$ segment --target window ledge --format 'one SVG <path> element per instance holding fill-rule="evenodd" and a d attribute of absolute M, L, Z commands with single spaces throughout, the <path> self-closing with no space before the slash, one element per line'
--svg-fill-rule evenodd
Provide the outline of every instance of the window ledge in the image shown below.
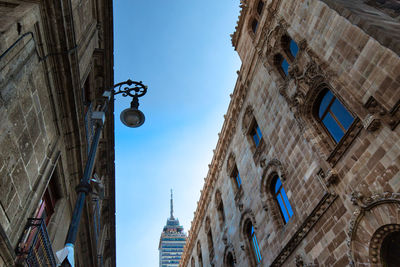
<path fill-rule="evenodd" d="M 351 145 L 358 135 L 363 127 L 362 122 L 359 118 L 355 118 L 354 122 L 352 124 L 343 137 L 339 142 L 334 148 L 332 152 L 330 154 L 327 160 L 331 165 L 333 168 Z"/>

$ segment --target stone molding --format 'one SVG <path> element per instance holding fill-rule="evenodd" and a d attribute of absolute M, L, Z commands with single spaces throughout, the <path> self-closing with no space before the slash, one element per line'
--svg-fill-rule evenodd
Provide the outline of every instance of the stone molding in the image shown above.
<path fill-rule="evenodd" d="M 234 248 L 235 247 L 231 244 L 233 243 L 229 243 L 228 245 L 227 243 L 225 248 L 224 255 L 224 262 L 225 266 L 228 266 L 227 257 L 230 252 L 233 258 L 233 262 L 236 264 L 237 263 L 236 256 Z"/>
<path fill-rule="evenodd" d="M 248 5 L 248 1 L 246 0 L 241 0 L 240 3 L 240 8 L 241 8 L 237 23 L 236 27 L 235 25 L 235 30 L 233 34 L 231 34 L 231 39 L 232 45 L 235 49 L 236 50 L 237 49 L 237 45 L 240 38 L 240 34 L 241 34 L 245 19 L 247 15 Z"/>
<path fill-rule="evenodd" d="M 357 266 L 357 260 L 355 259 L 353 246 L 357 231 L 362 220 L 364 216 L 366 216 L 370 210 L 381 205 L 393 203 L 397 205 L 398 209 L 400 209 L 400 193 L 393 193 L 389 192 L 381 193 L 374 193 L 370 196 L 365 196 L 356 191 L 351 194 L 350 200 L 356 208 L 353 213 L 349 223 L 349 227 L 347 233 L 348 238 L 346 242 L 348 247 L 347 255 L 349 259 L 349 266 L 353 267 Z M 371 255 L 362 255 L 364 260 L 367 261 L 367 258 Z M 374 233 L 380 229 L 379 227 Z M 368 240 L 372 240 L 373 234 L 372 237 Z"/>
<path fill-rule="evenodd" d="M 369 248 L 369 257 L 372 263 L 372 266 L 376 267 L 380 266 L 378 264 L 378 259 L 383 242 L 386 237 L 390 234 L 397 231 L 397 232 L 400 231 L 400 224 L 391 224 L 382 226 L 377 230 L 376 230 L 371 239 L 370 245 Z"/>
<path fill-rule="evenodd" d="M 311 213 L 304 221 L 289 241 L 283 248 L 275 259 L 271 265 L 272 267 L 277 266 L 282 266 L 283 264 L 295 249 L 297 246 L 304 238 L 323 215 L 329 208 L 336 199 L 337 195 L 325 192 L 325 194 L 314 210 Z"/>

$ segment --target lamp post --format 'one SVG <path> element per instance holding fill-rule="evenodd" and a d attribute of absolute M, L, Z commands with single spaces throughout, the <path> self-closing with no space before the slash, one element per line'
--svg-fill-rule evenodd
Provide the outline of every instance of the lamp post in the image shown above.
<path fill-rule="evenodd" d="M 132 128 L 140 127 L 145 122 L 145 115 L 138 109 L 139 103 L 139 98 L 146 94 L 147 90 L 147 86 L 140 82 L 129 80 L 116 84 L 110 89 L 103 92 L 103 102 L 100 111 L 94 111 L 91 119 L 93 120 L 95 127 L 95 131 L 89 152 L 87 161 L 85 167 L 83 176 L 79 184 L 76 188 L 78 194 L 68 232 L 64 248 L 56 253 L 59 260 L 62 266 L 74 266 L 74 247 L 77 237 L 80 220 L 85 202 L 86 196 L 91 190 L 90 181 L 92 174 L 97 150 L 101 134 L 105 120 L 105 114 L 108 109 L 109 102 L 114 100 L 114 96 L 120 94 L 124 97 L 132 97 L 131 107 L 121 112 L 120 118 L 123 124 Z"/>

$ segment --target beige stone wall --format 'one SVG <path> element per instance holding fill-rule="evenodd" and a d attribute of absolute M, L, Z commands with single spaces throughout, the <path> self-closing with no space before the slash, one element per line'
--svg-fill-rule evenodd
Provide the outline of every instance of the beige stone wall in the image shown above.
<path fill-rule="evenodd" d="M 59 196 L 47 228 L 54 252 L 63 248 L 76 197 L 75 188 L 82 176 L 87 155 L 88 143 L 86 136 L 86 124 L 84 110 L 88 108 L 88 101 L 92 101 L 113 84 L 112 27 L 109 23 L 113 12 L 109 7 L 111 1 L 63 1 L 58 3 L 50 1 L 27 1 L 11 0 L 0 3 L 1 26 L 0 41 L 0 233 L 0 266 L 13 266 L 17 260 L 16 249 L 28 218 L 35 216 L 38 207 L 51 177 L 55 177 L 57 189 Z M 105 266 L 115 266 L 115 234 L 114 150 L 113 107 L 111 105 L 99 150 L 103 158 L 95 165 L 95 171 L 102 180 L 106 188 L 106 200 L 100 202 L 101 230 L 96 244 L 92 225 L 95 212 L 92 196 L 88 196 L 81 223 L 90 226 L 80 228 L 76 252 L 76 266 L 98 266 L 98 255 L 105 255 L 103 260 L 109 263 Z M 90 99 L 83 99 L 85 83 L 89 92 Z M 106 21 L 102 21 L 104 16 L 108 16 Z"/>
<path fill-rule="evenodd" d="M 399 105 L 400 101 L 400 62 L 398 51 L 391 45 L 384 46 L 376 36 L 368 34 L 365 24 L 354 25 L 339 9 L 351 15 L 354 10 L 336 0 L 337 9 L 332 9 L 323 1 L 270 0 L 265 2 L 256 33 L 252 33 L 250 25 L 259 1 L 244 1 L 237 28 L 231 40 L 242 60 L 242 65 L 226 117 L 189 234 L 188 240 L 180 266 L 190 266 L 192 257 L 198 263 L 197 242 L 201 244 L 204 266 L 225 266 L 224 258 L 229 251 L 233 253 L 237 266 L 345 266 L 349 264 L 376 264 L 380 262 L 373 252 L 373 237 L 382 226 L 393 232 L 400 222 L 400 175 L 399 171 L 400 161 Z M 322 84 L 327 86 L 356 119 L 339 143 L 335 144 L 317 122 L 311 112 Z M 273 173 L 279 174 L 294 212 L 288 223 L 284 224 L 268 187 Z M 297 43 L 300 49 L 295 59 L 290 61 L 289 74 L 285 78 L 274 64 L 274 55 L 285 53 L 280 41 L 283 35 L 288 35 Z M 243 232 L 243 221 L 250 218 L 255 228 L 263 261 L 257 264 L 251 261 L 249 247 Z M 248 135 L 249 121 L 254 117 L 262 131 L 263 143 L 256 148 Z M 233 158 L 243 182 L 242 192 L 237 194 L 231 176 L 230 158 Z M 211 220 L 211 227 L 213 235 L 214 258 L 210 263 L 205 226 L 205 219 L 208 215 Z M 216 190 L 220 190 L 225 212 L 225 222 L 221 228 L 214 197 Z M 357 8 L 358 16 L 374 7 L 369 6 L 364 9 Z M 385 17 L 384 25 L 391 18 Z"/>

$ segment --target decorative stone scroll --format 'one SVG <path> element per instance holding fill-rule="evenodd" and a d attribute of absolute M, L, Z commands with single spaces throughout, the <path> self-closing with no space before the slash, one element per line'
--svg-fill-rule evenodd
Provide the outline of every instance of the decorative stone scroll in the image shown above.
<path fill-rule="evenodd" d="M 334 169 L 330 169 L 325 173 L 321 168 L 317 174 L 325 183 L 327 187 L 331 187 L 329 186 L 334 185 L 339 181 L 339 176 L 338 172 Z"/>
<path fill-rule="evenodd" d="M 308 233 L 333 203 L 337 197 L 337 195 L 329 193 L 325 193 L 325 194 L 317 206 L 305 220 L 296 232 L 289 241 L 284 247 L 272 263 L 270 267 L 278 266 L 282 266 L 282 265 Z"/>

